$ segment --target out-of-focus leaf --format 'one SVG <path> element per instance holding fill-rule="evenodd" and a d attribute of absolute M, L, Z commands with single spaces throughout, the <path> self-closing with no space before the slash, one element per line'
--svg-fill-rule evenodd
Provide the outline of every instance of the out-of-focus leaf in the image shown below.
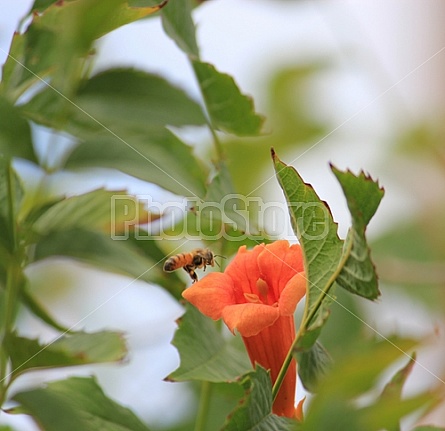
<path fill-rule="evenodd" d="M 368 393 L 377 382 L 381 374 L 389 365 L 412 349 L 416 344 L 416 340 L 397 338 L 393 337 L 374 342 L 358 341 L 344 358 L 334 363 L 329 373 L 322 378 L 318 387 L 318 392 L 311 401 L 307 412 L 305 412 L 304 431 L 317 431 L 327 429 L 336 429 L 344 431 L 378 431 L 382 429 L 389 429 L 403 416 L 413 411 L 423 404 L 424 406 L 426 399 L 425 394 L 421 394 L 421 399 L 413 399 L 401 403 L 399 399 L 382 401 L 378 399 L 368 401 L 368 405 L 358 407 L 355 403 L 356 399 Z"/>
<path fill-rule="evenodd" d="M 402 400 L 398 399 L 384 400 L 380 400 L 368 407 L 361 409 L 360 413 L 362 426 L 358 429 L 365 431 L 379 431 L 383 429 L 390 431 L 394 431 L 399 430 L 399 423 L 404 417 L 421 409 L 429 408 L 437 404 L 440 398 L 437 393 L 424 393 Z"/>
<path fill-rule="evenodd" d="M 238 350 L 226 340 L 222 336 L 217 330 L 213 321 L 203 315 L 191 305 L 187 305 L 187 313 L 181 318 L 179 327 L 172 343 L 178 350 L 181 361 L 180 367 L 168 376 L 168 380 L 176 381 L 197 380 L 204 380 L 214 382 L 224 382 L 233 380 L 252 368 L 246 353 Z"/>
<path fill-rule="evenodd" d="M 298 373 L 304 387 L 308 391 L 313 393 L 317 392 L 317 388 L 320 380 L 324 377 L 332 365 L 332 358 L 322 344 L 317 341 L 309 350 L 295 351 L 294 356 L 295 354 L 298 364 Z"/>
<path fill-rule="evenodd" d="M 35 245 L 34 260 L 37 261 L 56 256 L 66 256 L 110 272 L 131 276 L 144 281 L 157 283 L 164 286 L 168 283 L 168 279 L 161 268 L 161 262 L 154 261 L 138 252 L 129 244 L 122 240 L 113 240 L 109 235 L 78 228 L 65 231 L 54 231 L 41 238 Z"/>
<path fill-rule="evenodd" d="M 125 342 L 121 334 L 110 332 L 86 333 L 79 332 L 63 336 L 48 344 L 40 344 L 38 340 L 21 337 L 16 334 L 11 334 L 6 338 L 4 346 L 11 360 L 12 376 L 13 379 L 27 371 L 46 368 L 51 368 L 98 363 L 122 361 L 127 352 Z"/>
<path fill-rule="evenodd" d="M 14 157 L 24 158 L 33 162 L 36 162 L 29 123 L 22 117 L 17 109 L 8 101 L 4 98 L 0 96 L 0 155 L 7 159 Z"/>
<path fill-rule="evenodd" d="M 83 194 L 67 198 L 59 202 L 52 206 L 38 218 L 34 224 L 34 229 L 41 234 L 46 234 L 53 231 L 69 230 L 75 228 L 82 228 L 92 230 L 98 230 L 107 233 L 118 234 L 127 230 L 132 226 L 146 223 L 151 221 L 151 216 L 137 199 L 123 191 L 108 191 L 103 189 L 99 189 Z"/>
<path fill-rule="evenodd" d="M 47 7 L 43 14 L 34 14 L 32 22 L 26 33 L 29 55 L 24 64 L 33 72 L 39 74 L 52 69 L 53 78 L 52 85 L 65 96 L 69 97 L 76 81 L 80 75 L 81 63 L 77 60 L 88 55 L 94 41 L 112 30 L 158 11 L 160 7 L 133 8 L 128 6 L 127 0 L 78 0 L 52 3 L 48 6 L 47 2 L 37 5 L 37 7 Z"/>
<path fill-rule="evenodd" d="M 133 248 L 138 254 L 144 256 L 152 262 L 158 262 L 161 266 L 166 258 L 165 252 L 159 247 L 160 241 L 150 236 L 147 232 L 140 228 L 128 231 L 128 237 L 126 240 L 127 244 Z M 179 277 L 174 271 L 173 273 L 162 273 L 163 278 L 158 281 L 175 299 L 182 299 L 181 294 L 185 286 L 184 282 Z"/>
<path fill-rule="evenodd" d="M 23 195 L 23 189 L 21 181 L 12 166 L 12 161 L 0 156 L 0 266 L 9 260 L 4 256 L 14 249 L 15 245 L 14 238 L 16 234 L 13 230 L 17 224 L 18 215 L 22 203 Z"/>
<path fill-rule="evenodd" d="M 196 60 L 192 60 L 192 64 L 200 86 L 212 125 L 217 129 L 240 136 L 247 136 L 258 135 L 261 131 L 264 120 L 265 118 L 255 112 L 253 102 L 251 98 L 241 93 L 237 85 L 232 77 L 226 74 L 217 71 L 213 65 Z"/>
<path fill-rule="evenodd" d="M 51 88 L 46 88 L 35 96 L 20 109 L 31 119 L 40 124 L 58 129 L 68 127 L 70 132 L 77 136 L 85 136 L 85 132 L 97 132 L 105 130 L 112 134 L 116 134 L 126 141 L 124 132 L 143 131 L 148 135 L 154 127 L 162 127 L 166 125 L 180 126 L 189 125 L 205 125 L 205 118 L 200 106 L 187 95 L 183 90 L 174 86 L 160 76 L 133 69 L 121 68 L 106 70 L 81 83 L 80 87 L 72 97 L 72 101 L 65 106 L 65 115 L 60 115 L 58 101 L 62 97 Z"/>
<path fill-rule="evenodd" d="M 170 125 L 178 126 L 187 125 L 205 125 L 205 118 L 199 105 L 191 99 L 180 89 L 174 86 L 159 76 L 132 69 L 111 69 L 96 75 L 87 81 L 80 87 L 76 99 L 76 103 L 91 116 L 112 129 L 115 121 L 128 125 L 145 129 L 147 125 L 159 126 Z"/>
<path fill-rule="evenodd" d="M 222 429 L 225 431 L 244 431 L 248 430 L 255 431 L 295 431 L 298 429 L 296 424 L 293 420 L 275 415 L 271 413 L 272 405 L 272 390 L 270 377 L 267 371 L 258 365 L 255 370 L 243 376 L 240 382 L 244 389 L 245 393 L 245 397 L 239 405 L 229 416 Z"/>
<path fill-rule="evenodd" d="M 351 292 L 369 299 L 374 299 L 378 297 L 380 293 L 378 287 L 377 277 L 373 263 L 370 256 L 370 251 L 366 241 L 365 232 L 367 225 L 375 213 L 383 197 L 384 191 L 378 184 L 362 172 L 357 177 L 349 171 L 343 172 L 332 166 L 332 170 L 340 183 L 344 192 L 352 218 L 352 227 L 349 231 L 345 244 L 345 252 L 349 254 L 345 263 L 339 275 L 336 280 L 339 285 Z"/>
<path fill-rule="evenodd" d="M 203 198 L 206 193 L 206 179 L 207 173 L 202 163 L 193 155 L 191 147 L 185 144 L 175 135 L 167 129 L 157 129 L 150 132 L 133 132 L 125 134 L 125 141 L 105 132 L 95 137 L 91 137 L 74 149 L 66 163 L 66 168 L 71 169 L 102 167 L 114 168 L 133 176 L 156 184 L 179 195 Z"/>
<path fill-rule="evenodd" d="M 309 348 L 315 341 L 320 329 L 329 315 L 329 305 L 332 298 L 332 278 L 339 264 L 342 251 L 342 243 L 337 234 L 337 225 L 333 220 L 329 209 L 326 203 L 320 200 L 311 185 L 305 183 L 294 168 L 286 165 L 272 151 L 272 155 L 277 178 L 286 198 L 288 204 L 292 227 L 303 249 L 304 265 L 309 288 L 306 297 L 305 319 L 309 319 L 306 326 L 306 332 L 300 340 L 300 347 Z"/>
<path fill-rule="evenodd" d="M 27 289 L 23 289 L 21 299 L 22 301 L 33 314 L 47 324 L 57 330 L 63 332 L 69 332 L 69 329 L 58 322 L 53 318 L 50 314 L 31 294 Z"/>
<path fill-rule="evenodd" d="M 85 378 L 73 377 L 66 380 L 48 383 L 46 387 L 20 392 L 14 396 L 14 400 L 20 403 L 21 405 L 45 431 L 99 431 L 103 430 L 112 431 L 150 431 L 129 409 L 121 406 L 107 397 L 99 386 L 94 378 Z"/>
<path fill-rule="evenodd" d="M 171 1 L 162 9 L 162 21 L 164 30 L 176 43 L 180 49 L 193 58 L 199 58 L 199 49 L 196 41 L 195 30 L 195 26 L 191 15 L 192 9 L 192 4 L 191 0 L 183 0 L 179 1 Z"/>
<path fill-rule="evenodd" d="M 17 98 L 20 93 L 17 89 L 19 85 L 20 79 L 24 71 L 23 66 L 25 51 L 25 35 L 16 32 L 13 36 L 7 58 L 2 67 L 0 86 L 0 94 L 11 102 L 13 103 Z"/>
<path fill-rule="evenodd" d="M 416 357 L 415 353 L 414 353 L 407 364 L 394 375 L 389 383 L 385 387 L 381 395 L 382 399 L 395 397 L 401 400 L 402 389 L 416 362 Z"/>

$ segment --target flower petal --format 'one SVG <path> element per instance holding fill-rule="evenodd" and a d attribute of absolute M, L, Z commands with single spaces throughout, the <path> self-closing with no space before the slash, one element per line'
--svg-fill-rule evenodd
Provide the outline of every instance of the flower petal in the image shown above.
<path fill-rule="evenodd" d="M 215 320 L 221 319 L 224 308 L 235 303 L 235 299 L 233 289 L 233 282 L 226 274 L 214 272 L 209 274 L 193 285 L 185 290 L 182 294 L 183 297 L 201 311 L 205 315 Z"/>
<path fill-rule="evenodd" d="M 306 293 L 307 285 L 307 280 L 304 271 L 293 276 L 286 285 L 281 293 L 278 304 L 280 312 L 280 314 L 284 316 L 288 315 L 292 315 L 295 311 L 297 305 Z"/>
<path fill-rule="evenodd" d="M 304 271 L 302 252 L 300 246 L 296 244 L 289 246 L 288 240 L 280 240 L 271 244 L 267 244 L 262 252 L 258 257 L 258 264 L 261 276 L 272 290 L 275 301 L 278 301 L 282 291 L 290 279 L 297 273 Z"/>
<path fill-rule="evenodd" d="M 259 270 L 257 262 L 257 258 L 264 248 L 263 244 L 254 247 L 252 250 L 247 250 L 245 246 L 241 246 L 237 254 L 230 264 L 226 268 L 225 272 L 233 281 L 237 303 L 245 303 L 244 293 L 252 293 L 257 294 L 257 290 L 256 283 L 259 277 Z"/>
<path fill-rule="evenodd" d="M 222 314 L 223 319 L 229 329 L 233 332 L 236 330 L 244 337 L 250 337 L 256 335 L 265 328 L 272 325 L 279 317 L 279 312 L 278 308 L 262 304 L 245 303 L 247 304 L 238 304 L 225 307 Z"/>

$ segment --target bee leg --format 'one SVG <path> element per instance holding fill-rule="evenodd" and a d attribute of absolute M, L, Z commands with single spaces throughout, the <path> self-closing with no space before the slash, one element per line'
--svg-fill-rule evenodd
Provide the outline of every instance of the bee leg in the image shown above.
<path fill-rule="evenodd" d="M 199 280 L 194 270 L 194 266 L 190 265 L 187 265 L 183 267 L 186 272 L 188 273 L 191 278 L 193 283 L 194 283 Z"/>

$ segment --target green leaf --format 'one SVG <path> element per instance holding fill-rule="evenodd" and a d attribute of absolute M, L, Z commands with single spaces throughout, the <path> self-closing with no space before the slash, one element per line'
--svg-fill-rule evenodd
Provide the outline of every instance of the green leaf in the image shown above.
<path fill-rule="evenodd" d="M 375 213 L 380 202 L 383 197 L 384 192 L 376 182 L 362 172 L 357 176 L 353 175 L 350 171 L 343 172 L 331 166 L 333 172 L 342 186 L 352 218 L 352 227 L 349 231 L 345 244 L 345 252 L 347 256 L 346 262 L 336 280 L 339 285 L 351 292 L 369 299 L 375 299 L 380 295 L 377 277 L 370 255 L 370 251 L 367 245 L 365 234 L 366 227 L 372 217 Z"/>
<path fill-rule="evenodd" d="M 100 431 L 104 430 L 111 431 L 149 431 L 147 427 L 128 409 L 121 406 L 107 397 L 99 386 L 94 378 L 85 378 L 73 377 L 66 380 L 48 383 L 46 387 L 20 392 L 14 396 L 14 400 L 20 403 L 45 431 Z"/>
<path fill-rule="evenodd" d="M 22 204 L 24 192 L 22 184 L 20 179 L 12 166 L 12 161 L 0 156 L 0 266 L 8 262 L 6 255 L 11 253 L 15 246 L 15 234 L 14 229 L 17 224 L 18 214 Z"/>
<path fill-rule="evenodd" d="M 21 299 L 24 305 L 37 317 L 50 326 L 59 331 L 64 332 L 70 332 L 68 328 L 64 326 L 55 320 L 45 308 L 31 295 L 29 291 L 26 288 L 21 291 Z"/>
<path fill-rule="evenodd" d="M 5 62 L 2 67 L 0 86 L 0 93 L 11 102 L 15 102 L 18 96 L 17 92 L 15 90 L 19 84 L 23 71 L 23 66 L 25 51 L 25 35 L 15 32 L 12 39 L 8 55 Z"/>
<path fill-rule="evenodd" d="M 102 231 L 106 233 L 117 233 L 124 232 L 130 225 L 136 225 L 141 223 L 145 223 L 150 220 L 150 216 L 143 206 L 142 202 L 138 202 L 134 196 L 129 195 L 123 191 L 108 191 L 103 189 L 99 189 L 83 194 L 67 198 L 53 205 L 37 219 L 34 225 L 34 229 L 41 234 L 46 234 L 52 231 L 58 231 L 79 228 Z"/>
<path fill-rule="evenodd" d="M 0 155 L 7 159 L 14 157 L 24 158 L 31 161 L 36 162 L 30 128 L 28 123 L 20 114 L 17 108 L 16 108 L 7 100 L 0 96 Z"/>
<path fill-rule="evenodd" d="M 316 431 L 328 429 L 333 429 L 345 431 L 379 431 L 393 425 L 395 420 L 419 407 L 419 399 L 402 405 L 398 399 L 381 401 L 379 397 L 375 400 L 370 399 L 373 389 L 378 382 L 382 372 L 396 360 L 405 355 L 416 345 L 417 341 L 393 337 L 371 342 L 364 340 L 357 341 L 352 349 L 347 352 L 342 360 L 336 361 L 329 372 L 321 380 L 317 387 L 318 391 L 311 401 L 309 408 L 305 414 L 304 431 Z M 368 405 L 363 406 L 363 395 L 367 395 Z M 355 403 L 358 398 L 361 404 Z"/>
<path fill-rule="evenodd" d="M 303 252 L 305 273 L 308 280 L 308 291 L 306 297 L 305 319 L 307 320 L 305 333 L 300 342 L 301 347 L 309 348 L 313 344 L 329 314 L 329 305 L 332 299 L 332 288 L 333 278 L 338 267 L 342 251 L 342 243 L 337 234 L 337 225 L 333 220 L 329 209 L 326 203 L 320 200 L 311 185 L 305 183 L 295 169 L 283 163 L 272 149 L 272 154 L 276 175 L 288 204 L 292 227 L 302 247 Z"/>
<path fill-rule="evenodd" d="M 414 366 L 416 362 L 416 354 L 414 353 L 411 357 L 407 364 L 394 375 L 389 383 L 385 387 L 381 395 L 382 399 L 393 398 L 401 399 L 402 391 L 404 385 Z"/>
<path fill-rule="evenodd" d="M 172 343 L 177 348 L 180 355 L 181 363 L 179 368 L 166 378 L 173 381 L 202 380 L 214 382 L 224 382 L 233 380 L 252 368 L 245 352 L 240 351 L 222 337 L 212 320 L 204 316 L 191 305 L 187 305 L 187 313 L 181 318 L 179 328 L 176 333 Z"/>
<path fill-rule="evenodd" d="M 110 332 L 87 333 L 79 332 L 68 335 L 65 335 L 48 344 L 40 344 L 38 340 L 21 337 L 15 334 L 11 334 L 6 338 L 4 346 L 11 360 L 12 375 L 13 379 L 27 371 L 39 369 L 60 367 L 98 363 L 122 361 L 127 353 L 125 342 L 121 334 Z"/>
<path fill-rule="evenodd" d="M 175 126 L 192 125 L 205 125 L 205 119 L 200 106 L 186 95 L 184 91 L 174 86 L 160 76 L 132 69 L 110 69 L 96 75 L 84 82 L 78 91 L 75 103 L 90 116 L 114 130 L 115 122 L 132 127 L 138 127 L 146 130 L 147 126 L 158 126 L 171 125 Z"/>
<path fill-rule="evenodd" d="M 245 392 L 245 396 L 238 406 L 229 416 L 222 430 L 227 431 L 296 431 L 296 425 L 295 421 L 282 417 L 277 416 L 271 413 L 272 405 L 272 388 L 269 373 L 258 365 L 255 370 L 243 376 L 240 383 L 243 387 Z"/>
<path fill-rule="evenodd" d="M 192 17 L 192 2 L 189 0 L 183 0 L 181 1 L 170 1 L 162 11 L 162 22 L 164 30 L 176 43 L 180 49 L 193 58 L 199 58 L 199 49 L 196 41 L 195 26 Z"/>
<path fill-rule="evenodd" d="M 298 350 L 298 347 L 294 354 L 296 357 L 298 364 L 298 374 L 305 389 L 312 393 L 316 393 L 320 380 L 325 376 L 332 365 L 332 359 L 328 352 L 319 341 L 316 341 L 314 345 L 308 350 Z"/>
<path fill-rule="evenodd" d="M 108 235 L 77 228 L 70 230 L 50 233 L 39 240 L 36 244 L 35 249 L 34 260 L 37 261 L 56 256 L 66 256 L 110 272 L 131 276 L 144 281 L 158 283 L 162 285 L 168 284 L 168 278 L 161 268 L 161 262 L 152 260 L 149 256 L 145 256 L 125 241 L 123 236 L 120 240 L 114 240 Z"/>
<path fill-rule="evenodd" d="M 196 60 L 192 60 L 192 64 L 199 83 L 212 125 L 219 130 L 241 136 L 246 136 L 259 135 L 265 118 L 255 112 L 253 102 L 251 98 L 241 93 L 237 85 L 232 77 L 226 74 L 217 71 L 213 65 Z"/>
<path fill-rule="evenodd" d="M 26 33 L 28 57 L 25 62 L 25 66 L 37 74 L 50 71 L 53 76 L 51 84 L 66 97 L 70 97 L 77 81 L 81 75 L 80 71 L 83 66 L 79 59 L 88 56 L 95 40 L 117 28 L 158 11 L 161 7 L 131 8 L 125 0 L 80 0 L 76 1 L 57 2 L 49 5 L 43 14 L 33 14 L 33 20 Z M 66 106 L 66 100 L 60 99 L 62 106 Z M 36 5 L 43 7 L 48 6 L 47 1 L 42 5 Z"/>
<path fill-rule="evenodd" d="M 174 134 L 166 129 L 156 129 L 149 133 L 133 131 L 125 134 L 125 140 L 121 139 L 108 133 L 102 133 L 88 139 L 75 148 L 67 160 L 66 168 L 71 169 L 103 167 L 114 168 L 128 174 L 146 181 L 154 183 L 178 195 L 204 197 L 206 193 L 206 181 L 207 173 L 203 165 L 194 155 L 191 147 L 185 144 Z"/>

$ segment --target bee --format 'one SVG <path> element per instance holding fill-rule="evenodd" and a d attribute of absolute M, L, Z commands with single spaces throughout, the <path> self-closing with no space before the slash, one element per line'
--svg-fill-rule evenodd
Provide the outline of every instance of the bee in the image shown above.
<path fill-rule="evenodd" d="M 201 268 L 205 271 L 207 265 L 214 266 L 215 262 L 214 258 L 215 256 L 211 250 L 207 248 L 198 248 L 186 253 L 182 253 L 169 257 L 165 262 L 163 269 L 167 272 L 171 272 L 176 270 L 182 268 L 189 274 L 194 283 L 198 281 L 197 275 L 195 272 L 196 269 Z"/>

